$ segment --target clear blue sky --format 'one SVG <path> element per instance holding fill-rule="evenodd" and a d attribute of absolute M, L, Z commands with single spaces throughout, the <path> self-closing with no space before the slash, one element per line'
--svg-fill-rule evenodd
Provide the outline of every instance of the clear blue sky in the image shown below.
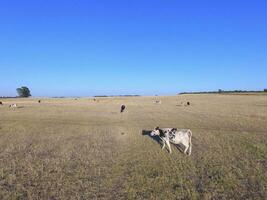
<path fill-rule="evenodd" d="M 20 86 L 28 86 L 31 90 L 33 96 L 86 96 L 102 94 L 131 94 L 152 95 L 156 94 L 169 95 L 184 91 L 198 91 L 226 89 L 260 90 L 267 87 L 267 0 L 246 1 L 242 0 L 194 0 L 185 1 L 179 0 L 104 0 L 8 0 L 2 0 L 0 5 L 0 95 L 16 95 L 15 89 Z"/>

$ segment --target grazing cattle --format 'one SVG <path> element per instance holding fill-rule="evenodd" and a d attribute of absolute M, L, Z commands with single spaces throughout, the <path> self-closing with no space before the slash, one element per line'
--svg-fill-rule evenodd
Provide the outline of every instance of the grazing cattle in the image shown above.
<path fill-rule="evenodd" d="M 121 113 L 124 112 L 124 111 L 126 107 L 125 105 L 121 105 L 121 110 L 120 111 Z"/>
<path fill-rule="evenodd" d="M 11 108 L 13 108 L 17 107 L 17 104 L 12 104 L 8 106 Z"/>
<path fill-rule="evenodd" d="M 38 103 L 41 103 L 41 100 L 38 100 Z"/>
<path fill-rule="evenodd" d="M 184 154 L 188 153 L 188 155 L 191 155 L 192 148 L 192 144 L 191 140 L 192 136 L 192 133 L 190 129 L 185 129 L 169 128 L 165 128 L 159 129 L 161 128 L 157 127 L 149 134 L 152 136 L 159 136 L 163 143 L 162 149 L 166 148 L 165 147 L 165 144 L 167 144 L 170 153 L 172 153 L 170 143 L 172 143 L 176 145 L 182 145 L 185 147 L 183 151 Z"/>
<path fill-rule="evenodd" d="M 161 101 L 159 100 L 154 101 L 155 104 L 161 104 Z"/>
<path fill-rule="evenodd" d="M 190 102 L 188 101 L 186 102 L 181 102 L 181 105 L 186 106 L 190 106 Z"/>
<path fill-rule="evenodd" d="M 3 104 L 0 100 L 0 105 L 4 105 Z"/>

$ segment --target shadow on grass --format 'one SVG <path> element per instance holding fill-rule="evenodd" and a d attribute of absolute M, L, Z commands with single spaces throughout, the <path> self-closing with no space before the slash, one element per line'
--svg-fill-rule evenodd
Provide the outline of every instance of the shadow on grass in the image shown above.
<path fill-rule="evenodd" d="M 147 136 L 155 141 L 159 144 L 162 145 L 162 143 L 161 139 L 157 136 L 152 136 L 149 134 L 153 131 L 151 130 L 143 130 L 142 133 L 143 136 Z"/>

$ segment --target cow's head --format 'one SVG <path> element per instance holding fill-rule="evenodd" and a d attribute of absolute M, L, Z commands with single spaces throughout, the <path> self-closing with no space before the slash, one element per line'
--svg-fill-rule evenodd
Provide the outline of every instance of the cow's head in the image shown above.
<path fill-rule="evenodd" d="M 149 134 L 152 136 L 160 135 L 160 131 L 159 127 L 157 127 Z"/>

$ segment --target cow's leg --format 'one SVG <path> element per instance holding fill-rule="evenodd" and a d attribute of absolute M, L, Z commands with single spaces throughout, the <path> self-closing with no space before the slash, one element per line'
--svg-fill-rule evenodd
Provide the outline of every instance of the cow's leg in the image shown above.
<path fill-rule="evenodd" d="M 163 141 L 162 151 L 165 147 L 165 141 Z"/>
<path fill-rule="evenodd" d="M 189 147 L 189 145 L 185 145 L 184 153 L 185 155 Z"/>
<path fill-rule="evenodd" d="M 162 144 L 162 151 L 165 147 L 165 140 L 161 138 L 160 137 Z"/>
<path fill-rule="evenodd" d="M 169 149 L 169 153 L 172 153 L 170 143 L 169 141 L 166 141 L 166 143 Z"/>

